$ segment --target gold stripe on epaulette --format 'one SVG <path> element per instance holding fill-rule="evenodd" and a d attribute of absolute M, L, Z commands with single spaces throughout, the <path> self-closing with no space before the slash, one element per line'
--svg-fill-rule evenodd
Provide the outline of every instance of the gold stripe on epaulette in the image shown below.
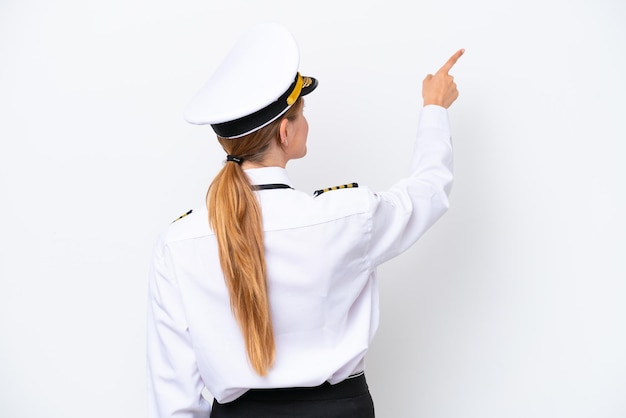
<path fill-rule="evenodd" d="M 171 222 L 173 223 L 191 214 L 193 210 L 189 210 L 189 211 L 180 216 L 173 221 Z"/>
<path fill-rule="evenodd" d="M 329 191 L 342 189 L 351 188 L 357 188 L 358 184 L 354 182 L 342 185 L 332 187 L 318 190 L 317 189 L 314 193 L 314 197 L 316 197 L 320 195 Z"/>

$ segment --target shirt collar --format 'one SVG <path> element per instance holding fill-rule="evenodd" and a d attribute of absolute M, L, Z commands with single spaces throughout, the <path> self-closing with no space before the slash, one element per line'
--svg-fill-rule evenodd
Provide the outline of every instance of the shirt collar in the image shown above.
<path fill-rule="evenodd" d="M 285 168 L 277 167 L 264 167 L 262 168 L 245 169 L 245 172 L 248 176 L 252 185 L 271 184 L 285 184 L 293 188 L 293 186 Z"/>

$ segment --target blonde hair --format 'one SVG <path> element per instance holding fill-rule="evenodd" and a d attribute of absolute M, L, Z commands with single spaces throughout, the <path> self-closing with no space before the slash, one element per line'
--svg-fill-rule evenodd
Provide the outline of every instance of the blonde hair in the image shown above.
<path fill-rule="evenodd" d="M 207 204 L 210 224 L 216 236 L 221 267 L 229 293 L 231 309 L 243 335 L 250 364 L 259 375 L 263 376 L 267 374 L 275 359 L 275 343 L 271 317 L 267 285 L 267 272 L 264 249 L 262 215 L 260 204 L 252 189 L 249 179 L 239 164 L 234 162 L 227 162 L 212 182 L 207 193 Z M 280 122 L 285 118 L 290 120 L 296 116 L 302 105 L 301 98 L 282 117 L 257 131 L 237 139 L 217 138 L 227 154 L 238 157 L 245 161 L 261 162 L 272 141 L 280 141 Z"/>

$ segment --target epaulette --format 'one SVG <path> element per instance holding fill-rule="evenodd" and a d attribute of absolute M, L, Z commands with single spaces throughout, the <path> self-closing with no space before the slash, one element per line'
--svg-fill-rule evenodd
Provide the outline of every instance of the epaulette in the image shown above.
<path fill-rule="evenodd" d="M 180 216 L 173 221 L 171 222 L 173 223 L 191 214 L 193 210 L 189 210 L 189 211 Z"/>
<path fill-rule="evenodd" d="M 324 193 L 329 191 L 342 189 L 351 188 L 357 188 L 358 184 L 354 182 L 346 184 L 323 189 L 317 190 L 314 192 L 313 197 L 316 197 Z"/>

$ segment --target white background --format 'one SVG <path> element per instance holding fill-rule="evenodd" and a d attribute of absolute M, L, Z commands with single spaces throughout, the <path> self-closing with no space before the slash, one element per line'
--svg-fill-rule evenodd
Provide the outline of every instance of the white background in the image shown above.
<path fill-rule="evenodd" d="M 273 20 L 289 26 L 301 44 L 301 72 L 319 77 L 320 87 L 307 101 L 306 113 L 310 123 L 309 156 L 288 166 L 297 187 L 305 191 L 355 181 L 380 190 L 405 173 L 421 101 L 421 81 L 461 46 L 468 51 L 453 70 L 461 95 L 450 111 L 455 149 L 456 177 L 449 212 L 411 250 L 380 268 L 382 325 L 368 357 L 368 378 L 379 417 L 465 417 L 616 418 L 626 416 L 626 190 L 625 183 L 626 5 L 620 0 L 434 1 L 378 0 L 318 1 L 0 0 L 0 417 L 143 417 L 146 413 L 144 346 L 146 275 L 152 243 L 170 221 L 202 200 L 209 181 L 225 159 L 210 128 L 185 124 L 182 110 L 244 28 L 260 20 Z"/>

